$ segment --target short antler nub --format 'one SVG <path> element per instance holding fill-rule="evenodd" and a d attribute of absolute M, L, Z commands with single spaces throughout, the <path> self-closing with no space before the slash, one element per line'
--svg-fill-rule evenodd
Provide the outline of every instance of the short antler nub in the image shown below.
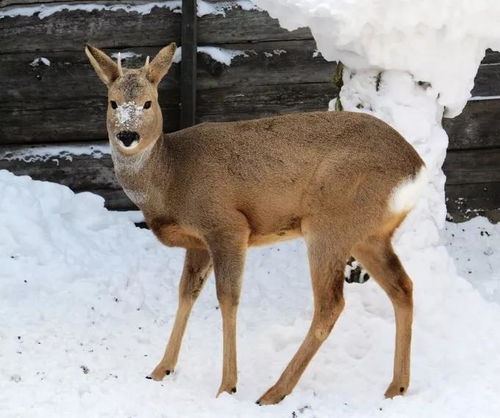
<path fill-rule="evenodd" d="M 118 68 L 119 76 L 123 76 L 123 72 L 121 62 L 121 54 L 122 53 L 118 52 L 117 62 Z"/>

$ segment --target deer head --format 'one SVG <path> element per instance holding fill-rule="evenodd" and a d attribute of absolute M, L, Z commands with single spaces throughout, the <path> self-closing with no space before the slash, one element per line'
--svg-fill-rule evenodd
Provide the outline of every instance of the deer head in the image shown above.
<path fill-rule="evenodd" d="M 120 54 L 116 63 L 102 51 L 89 45 L 85 47 L 85 52 L 98 76 L 108 89 L 107 127 L 109 139 L 112 146 L 123 154 L 132 155 L 139 153 L 154 143 L 162 135 L 163 121 L 162 114 L 158 99 L 157 87 L 162 78 L 166 75 L 172 63 L 176 47 L 175 42 L 171 44 L 161 50 L 151 62 L 147 59 L 145 65 L 139 69 L 130 69 L 122 68 Z"/>

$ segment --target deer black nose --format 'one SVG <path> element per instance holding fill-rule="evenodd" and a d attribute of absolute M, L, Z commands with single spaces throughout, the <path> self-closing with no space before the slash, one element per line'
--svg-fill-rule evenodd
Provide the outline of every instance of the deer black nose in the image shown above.
<path fill-rule="evenodd" d="M 129 131 L 121 131 L 117 134 L 117 138 L 127 147 L 131 145 L 134 141 L 138 141 L 139 139 L 139 135 L 137 132 Z"/>

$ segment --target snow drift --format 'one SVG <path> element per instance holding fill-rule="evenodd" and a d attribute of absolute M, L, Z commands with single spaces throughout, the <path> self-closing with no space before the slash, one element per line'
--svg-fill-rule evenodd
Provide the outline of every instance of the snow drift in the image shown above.
<path fill-rule="evenodd" d="M 412 382 L 407 397 L 385 401 L 382 394 L 391 377 L 394 339 L 394 317 L 389 301 L 372 279 L 364 285 L 346 285 L 346 308 L 332 334 L 306 372 L 293 394 L 275 407 L 259 407 L 253 402 L 274 382 L 304 337 L 312 314 L 312 300 L 305 249 L 301 241 L 249 251 L 238 331 L 240 378 L 237 394 L 214 399 L 221 373 L 221 322 L 211 278 L 196 306 L 187 331 L 177 371 L 160 384 L 145 379 L 162 354 L 175 314 L 178 278 L 182 267 L 182 251 L 161 246 L 149 231 L 136 228 L 127 215 L 104 210 L 102 198 L 88 193 L 73 194 L 67 187 L 0 172 L 0 314 L 3 319 L 0 329 L 0 400 L 3 416 L 142 417 L 146 416 L 241 417 L 395 417 L 443 417 L 497 417 L 500 410 L 498 388 L 500 381 L 500 337 L 496 331 L 500 311 L 499 306 L 485 301 L 469 283 L 458 277 L 437 276 L 433 266 L 421 262 L 427 250 L 401 256 L 411 276 L 426 276 L 430 279 L 416 283 Z M 411 237 L 417 240 L 426 232 L 421 231 Z"/>
<path fill-rule="evenodd" d="M 477 69 L 487 48 L 500 49 L 500 2 L 495 0 L 323 0 L 252 0 L 260 7 L 267 10 L 272 17 L 278 18 L 281 26 L 290 30 L 306 26 L 310 28 L 321 54 L 328 60 L 340 60 L 352 69 L 361 70 L 377 68 L 381 70 L 400 70 L 413 74 L 416 80 L 430 83 L 439 94 L 439 103 L 446 108 L 446 116 L 453 117 L 460 113 L 470 95 Z"/>

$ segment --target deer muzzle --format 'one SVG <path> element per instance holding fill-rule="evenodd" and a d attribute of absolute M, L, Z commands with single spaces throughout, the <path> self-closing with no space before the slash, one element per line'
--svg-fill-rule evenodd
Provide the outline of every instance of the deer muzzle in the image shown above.
<path fill-rule="evenodd" d="M 138 133 L 133 131 L 120 131 L 116 136 L 119 141 L 127 148 L 131 146 L 134 142 L 138 142 L 140 137 Z"/>

